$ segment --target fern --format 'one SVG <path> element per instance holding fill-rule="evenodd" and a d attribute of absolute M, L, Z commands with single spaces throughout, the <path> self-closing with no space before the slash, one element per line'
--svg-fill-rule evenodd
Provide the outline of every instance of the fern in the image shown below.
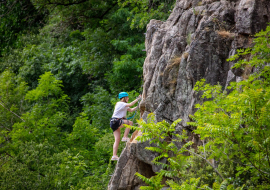
<path fill-rule="evenodd" d="M 135 174 L 138 178 L 142 180 L 147 184 L 150 186 L 144 186 L 140 187 L 140 189 L 149 190 L 159 190 L 163 187 L 165 186 L 161 184 L 162 178 L 162 176 L 161 175 L 157 175 L 150 178 L 147 178 L 142 175 L 138 173 L 135 173 Z"/>
<path fill-rule="evenodd" d="M 229 185 L 228 181 L 226 180 L 224 180 L 220 185 L 220 190 L 226 190 L 228 185 Z"/>

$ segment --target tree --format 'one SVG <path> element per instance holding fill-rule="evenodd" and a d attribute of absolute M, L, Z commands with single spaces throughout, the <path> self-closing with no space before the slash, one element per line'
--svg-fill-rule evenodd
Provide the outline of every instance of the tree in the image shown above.
<path fill-rule="evenodd" d="M 9 134 L 13 129 L 13 125 L 18 122 L 24 121 L 22 117 L 21 117 L 23 113 L 24 113 L 29 109 L 29 105 L 24 99 L 27 92 L 28 88 L 26 84 L 21 78 L 17 77 L 12 73 L 8 71 L 4 71 L 4 72 L 0 74 L 0 126 L 1 124 L 0 134 L 1 144 L 4 146 L 11 141 Z"/>
<path fill-rule="evenodd" d="M 22 33 L 26 33 L 27 30 L 30 31 L 35 27 L 42 25 L 40 22 L 44 19 L 44 15 L 43 12 L 39 12 L 33 5 L 30 0 L 25 0 L 21 1 L 15 0 L 8 0 L 4 1 L 0 1 L 0 17 L 1 21 L 0 28 L 0 57 L 3 57 L 4 54 L 9 52 L 11 48 L 18 47 L 21 45 L 17 43 L 17 39 Z"/>

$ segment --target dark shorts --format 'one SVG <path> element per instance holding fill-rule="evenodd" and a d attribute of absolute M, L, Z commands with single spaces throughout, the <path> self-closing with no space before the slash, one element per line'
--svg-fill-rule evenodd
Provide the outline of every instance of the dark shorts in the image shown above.
<path fill-rule="evenodd" d="M 123 121 L 123 120 L 119 118 L 120 119 L 116 118 L 111 118 L 110 121 L 110 126 L 114 133 L 114 131 L 115 131 L 122 125 Z"/>

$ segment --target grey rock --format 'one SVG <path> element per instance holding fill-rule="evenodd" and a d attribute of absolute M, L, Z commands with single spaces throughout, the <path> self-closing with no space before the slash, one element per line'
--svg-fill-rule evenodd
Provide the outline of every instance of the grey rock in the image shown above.
<path fill-rule="evenodd" d="M 226 83 L 225 90 L 227 88 L 230 82 L 235 81 L 236 81 L 236 77 L 232 71 L 230 70 L 229 70 Z"/>
<path fill-rule="evenodd" d="M 144 149 L 147 145 L 148 144 L 140 143 L 132 143 L 128 142 L 125 148 L 122 152 L 120 156 L 120 158 L 116 166 L 115 170 L 111 179 L 108 186 L 108 190 L 128 190 L 139 189 L 139 187 L 146 184 L 141 180 L 135 176 L 135 173 L 138 172 L 143 175 L 149 178 L 156 174 L 154 174 L 151 161 L 152 157 L 147 158 L 147 152 L 139 152 L 146 149 Z"/>
<path fill-rule="evenodd" d="M 236 28 L 238 33 L 247 34 L 255 34 L 255 33 L 260 31 L 262 28 L 266 28 L 267 24 L 270 20 L 269 12 L 270 8 L 270 4 L 269 0 L 241 0 L 237 9 L 236 21 Z"/>
<path fill-rule="evenodd" d="M 168 187 L 164 187 L 160 190 L 168 190 L 170 188 Z"/>
<path fill-rule="evenodd" d="M 142 118 L 147 124 L 148 120 L 148 116 L 150 112 L 144 111 L 144 113 L 142 114 Z"/>

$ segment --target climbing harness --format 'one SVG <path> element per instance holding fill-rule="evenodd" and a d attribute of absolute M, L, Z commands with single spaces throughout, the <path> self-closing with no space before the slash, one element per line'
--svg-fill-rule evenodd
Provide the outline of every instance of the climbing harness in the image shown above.
<path fill-rule="evenodd" d="M 114 124 L 121 118 L 111 118 L 110 121 L 113 125 Z"/>

